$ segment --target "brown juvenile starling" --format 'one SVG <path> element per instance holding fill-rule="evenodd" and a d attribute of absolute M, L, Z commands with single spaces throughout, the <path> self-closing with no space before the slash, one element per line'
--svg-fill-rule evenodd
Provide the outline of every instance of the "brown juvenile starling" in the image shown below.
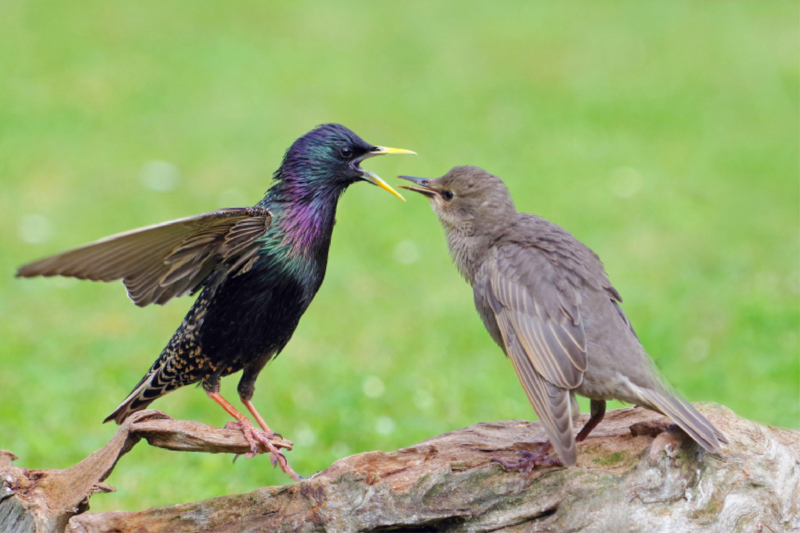
<path fill-rule="evenodd" d="M 669 386 L 643 348 L 620 305 L 622 298 L 608 279 L 598 256 L 563 228 L 538 216 L 518 212 L 503 181 L 476 166 L 455 167 L 438 180 L 399 176 L 416 184 L 402 187 L 426 195 L 444 229 L 451 255 L 459 271 L 473 287 L 475 304 L 488 332 L 511 360 L 527 396 L 549 436 L 549 443 L 519 463 L 503 465 L 529 471 L 537 464 L 574 466 L 577 458 L 576 443 L 584 440 L 603 418 L 607 399 L 617 399 L 666 414 L 708 452 L 716 453 L 726 439 L 720 431 Z M 575 437 L 571 417 L 578 415 L 575 393 L 591 399 L 591 418 Z M 561 461 L 547 455 L 552 444 Z"/>

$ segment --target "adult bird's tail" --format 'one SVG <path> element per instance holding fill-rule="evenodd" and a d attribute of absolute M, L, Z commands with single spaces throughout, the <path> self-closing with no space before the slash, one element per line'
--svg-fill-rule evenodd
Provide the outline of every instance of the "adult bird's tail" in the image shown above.
<path fill-rule="evenodd" d="M 711 453 L 720 453 L 720 442 L 727 443 L 728 441 L 722 432 L 716 428 L 686 400 L 669 390 L 658 391 L 643 388 L 639 391 L 660 411 L 671 418 L 675 423 L 707 451 Z"/>
<path fill-rule="evenodd" d="M 163 366 L 153 367 L 142 379 L 123 402 L 104 420 L 104 424 L 114 419 L 119 426 L 123 423 L 128 416 L 137 411 L 144 409 L 157 398 L 169 392 L 167 385 L 168 380 L 162 380 L 162 374 Z"/>

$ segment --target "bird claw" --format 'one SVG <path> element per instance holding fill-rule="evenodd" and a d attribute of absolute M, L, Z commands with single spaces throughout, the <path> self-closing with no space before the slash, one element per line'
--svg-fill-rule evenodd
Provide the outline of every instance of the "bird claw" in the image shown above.
<path fill-rule="evenodd" d="M 564 466 L 560 458 L 549 456 L 549 448 L 545 451 L 540 450 L 536 452 L 532 452 L 524 450 L 518 450 L 516 453 L 524 457 L 517 462 L 510 462 L 497 458 L 492 458 L 492 462 L 500 464 L 506 470 L 514 470 L 521 471 L 524 477 L 529 477 L 536 466 L 544 466 L 555 467 Z"/>
<path fill-rule="evenodd" d="M 267 450 L 273 467 L 278 466 L 295 481 L 299 481 L 302 479 L 289 465 L 285 455 L 270 441 L 279 434 L 273 432 L 267 433 L 254 427 L 248 419 L 245 418 L 238 422 L 229 422 L 225 425 L 225 429 L 241 431 L 247 441 L 251 451 L 243 455 L 249 459 L 261 453 L 258 444 L 262 444 Z"/>

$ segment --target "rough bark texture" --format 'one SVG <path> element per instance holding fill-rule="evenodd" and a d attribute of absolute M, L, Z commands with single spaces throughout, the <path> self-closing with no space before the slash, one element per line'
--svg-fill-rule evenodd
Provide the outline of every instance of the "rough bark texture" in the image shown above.
<path fill-rule="evenodd" d="M 526 480 L 516 472 L 505 472 L 492 458 L 515 460 L 515 450 L 534 450 L 545 437 L 540 424 L 521 421 L 480 424 L 440 436 L 394 453 L 368 452 L 343 459 L 306 481 L 193 503 L 137 512 L 86 513 L 73 516 L 66 527 L 68 532 L 140 532 L 341 531 L 496 531 L 667 532 L 800 531 L 800 432 L 769 427 L 739 418 L 727 408 L 703 403 L 697 407 L 732 441 L 720 456 L 709 455 L 657 413 L 635 408 L 611 411 L 588 440 L 579 445 L 579 464 L 572 468 L 541 468 Z M 167 426 L 186 422 L 158 421 Z M 0 501 L 0 525 L 4 519 Z M 162 426 L 162 435 L 170 433 Z"/>

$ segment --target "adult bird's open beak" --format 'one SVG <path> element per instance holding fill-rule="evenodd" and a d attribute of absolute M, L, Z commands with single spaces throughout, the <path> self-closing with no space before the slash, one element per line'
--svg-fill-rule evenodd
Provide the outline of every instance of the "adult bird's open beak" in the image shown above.
<path fill-rule="evenodd" d="M 410 181 L 418 185 L 416 186 L 412 186 L 400 185 L 399 187 L 420 193 L 430 198 L 432 198 L 439 192 L 430 186 L 430 180 L 427 178 L 422 178 L 407 176 L 398 176 L 398 178 Z"/>
<path fill-rule="evenodd" d="M 404 201 L 406 199 L 373 172 L 367 170 L 361 169 L 363 179 L 391 193 L 400 199 Z M 359 163 L 365 159 L 379 155 L 402 154 L 418 155 L 414 152 L 409 150 L 389 147 L 375 146 L 365 155 L 358 160 Z"/>

